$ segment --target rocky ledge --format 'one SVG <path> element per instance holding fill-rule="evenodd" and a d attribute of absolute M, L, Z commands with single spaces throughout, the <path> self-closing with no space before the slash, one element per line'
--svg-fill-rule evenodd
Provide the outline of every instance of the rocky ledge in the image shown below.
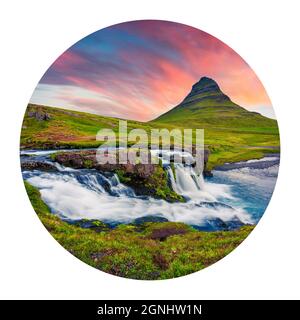
<path fill-rule="evenodd" d="M 33 170 L 50 171 L 57 171 L 57 169 L 53 164 L 40 161 L 24 161 L 26 162 L 22 162 L 21 165 L 22 170 Z"/>
<path fill-rule="evenodd" d="M 184 201 L 184 198 L 180 195 L 171 190 L 168 184 L 168 180 L 167 173 L 165 172 L 160 164 L 133 164 L 129 163 L 125 164 L 100 164 L 97 162 L 95 150 L 84 150 L 86 151 L 66 152 L 59 152 L 52 155 L 52 159 L 62 165 L 67 167 L 71 167 L 77 169 L 95 169 L 101 172 L 112 172 L 117 174 L 120 181 L 133 189 L 137 195 L 151 196 L 155 198 L 160 198 L 171 202 Z"/>

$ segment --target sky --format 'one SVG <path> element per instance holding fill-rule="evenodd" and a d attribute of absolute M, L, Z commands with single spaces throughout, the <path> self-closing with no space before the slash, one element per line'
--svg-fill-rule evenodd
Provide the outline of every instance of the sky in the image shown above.
<path fill-rule="evenodd" d="M 170 22 L 153 20 L 145 20 L 124 23 L 112 26 L 98 31 L 82 39 L 67 50 L 53 63 L 40 80 L 29 102 L 40 104 L 71 109 L 108 116 L 145 121 L 151 120 L 179 104 L 190 91 L 193 84 L 203 76 L 210 77 L 218 83 L 222 91 L 230 97 L 232 101 L 250 110 L 259 112 L 269 117 L 275 118 L 270 101 L 260 81 L 252 70 L 242 58 L 229 47 L 216 38 L 202 31 L 185 25 Z"/>

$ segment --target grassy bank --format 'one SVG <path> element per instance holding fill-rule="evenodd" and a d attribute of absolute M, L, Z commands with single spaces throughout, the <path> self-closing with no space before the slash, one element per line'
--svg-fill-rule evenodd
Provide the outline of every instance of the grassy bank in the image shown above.
<path fill-rule="evenodd" d="M 203 128 L 205 131 L 205 145 L 211 152 L 207 165 L 209 169 L 227 162 L 231 162 L 263 157 L 266 153 L 279 152 L 279 134 L 276 121 L 248 112 L 239 114 L 239 117 L 230 117 L 227 112 L 226 117 L 221 117 L 220 109 L 218 114 L 211 107 L 206 110 L 201 109 L 201 113 L 192 112 L 183 119 L 179 117 L 177 120 L 177 114 L 167 119 L 163 118 L 158 120 L 145 123 L 136 121 L 128 121 L 128 131 L 137 128 L 145 129 L 149 133 L 151 129 L 156 128 L 180 129 L 189 128 Z M 56 108 L 33 105 L 28 105 L 24 118 L 21 135 L 21 148 L 37 148 L 41 149 L 58 148 L 85 148 L 98 147 L 102 142 L 96 141 L 96 135 L 99 130 L 103 128 L 110 128 L 115 132 L 118 140 L 118 131 L 119 119 L 107 117 L 86 113 Z M 39 120 L 31 114 L 38 111 L 42 114 L 47 114 L 50 119 L 44 120 Z"/>
<path fill-rule="evenodd" d="M 202 269 L 221 259 L 229 253 L 244 240 L 253 229 L 253 226 L 245 226 L 238 230 L 234 231 L 200 232 L 182 223 L 165 222 L 145 223 L 138 225 L 120 225 L 116 228 L 111 230 L 104 229 L 100 232 L 83 228 L 63 222 L 56 216 L 51 213 L 49 209 L 41 199 L 39 191 L 25 181 L 26 191 L 35 210 L 43 224 L 51 234 L 65 249 L 84 262 L 100 270 L 119 276 L 140 279 L 163 279 L 182 276 Z"/>
<path fill-rule="evenodd" d="M 246 161 L 252 159 L 259 159 L 263 158 L 266 154 L 276 154 L 280 153 L 280 148 L 269 149 L 271 148 L 257 148 L 253 147 L 247 148 L 239 146 L 228 146 L 211 146 L 211 151 L 206 169 L 211 171 L 214 167 L 222 165 L 226 163 L 232 163 L 242 161 Z"/>

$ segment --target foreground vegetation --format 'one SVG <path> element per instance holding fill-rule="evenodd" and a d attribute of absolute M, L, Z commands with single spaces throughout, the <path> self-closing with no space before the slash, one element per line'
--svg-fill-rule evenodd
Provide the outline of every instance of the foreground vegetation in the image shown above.
<path fill-rule="evenodd" d="M 203 269 L 224 257 L 239 245 L 253 229 L 253 226 L 245 226 L 235 231 L 228 231 L 206 232 L 198 231 L 182 223 L 166 222 L 149 222 L 133 225 L 120 225 L 114 229 L 109 229 L 101 221 L 93 221 L 94 228 L 88 229 L 66 223 L 50 212 L 49 208 L 41 199 L 39 191 L 25 181 L 26 191 L 35 210 L 45 227 L 60 244 L 72 254 L 84 262 L 98 269 L 117 276 L 138 279 L 164 279 L 182 276 Z"/>

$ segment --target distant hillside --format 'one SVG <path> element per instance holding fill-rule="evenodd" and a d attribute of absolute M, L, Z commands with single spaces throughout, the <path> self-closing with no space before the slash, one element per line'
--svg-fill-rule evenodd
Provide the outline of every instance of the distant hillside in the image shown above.
<path fill-rule="evenodd" d="M 41 148 L 43 149 L 61 147 L 76 147 L 80 148 L 89 147 L 96 147 L 101 143 L 96 140 L 96 135 L 99 130 L 103 128 L 109 128 L 118 133 L 119 119 L 70 110 L 39 105 L 29 104 L 26 110 L 24 117 L 21 134 L 21 147 L 26 148 Z M 136 121 L 128 121 L 128 129 L 139 128 L 143 128 L 149 131 L 150 125 Z"/>
<path fill-rule="evenodd" d="M 228 162 L 240 161 L 255 158 L 260 158 L 269 153 L 275 153 L 279 152 L 279 133 L 277 121 L 263 116 L 255 112 L 251 112 L 231 101 L 229 97 L 223 93 L 217 83 L 213 80 L 204 76 L 197 83 L 193 85 L 190 92 L 179 105 L 151 121 L 150 124 L 155 126 L 173 128 L 204 128 L 205 142 L 211 152 L 208 166 L 211 168 L 218 164 L 222 164 Z"/>
<path fill-rule="evenodd" d="M 231 101 L 229 97 L 224 94 L 214 80 L 204 77 L 193 86 L 191 91 L 179 105 L 152 121 L 146 123 L 128 120 L 128 130 L 139 128 L 145 129 L 148 133 L 153 128 L 166 128 L 170 129 L 177 128 L 204 128 L 205 144 L 211 152 L 208 164 L 209 169 L 224 163 L 263 157 L 267 153 L 279 152 L 279 135 L 277 121 L 265 117 L 257 113 L 248 111 Z M 79 148 L 96 147 L 101 144 L 96 138 L 97 131 L 103 128 L 110 128 L 115 131 L 118 137 L 118 123 L 119 119 L 81 112 L 51 107 L 29 104 L 24 117 L 21 134 L 21 148 L 37 148 L 41 149 L 62 148 Z"/>
<path fill-rule="evenodd" d="M 276 120 L 265 117 L 258 113 L 249 111 L 232 102 L 230 98 L 222 92 L 217 83 L 213 80 L 203 76 L 197 83 L 193 85 L 191 91 L 179 105 L 155 119 L 152 123 L 159 123 L 174 124 L 182 126 L 190 127 L 218 129 L 234 131 L 264 133 L 278 134 L 278 129 Z"/>

